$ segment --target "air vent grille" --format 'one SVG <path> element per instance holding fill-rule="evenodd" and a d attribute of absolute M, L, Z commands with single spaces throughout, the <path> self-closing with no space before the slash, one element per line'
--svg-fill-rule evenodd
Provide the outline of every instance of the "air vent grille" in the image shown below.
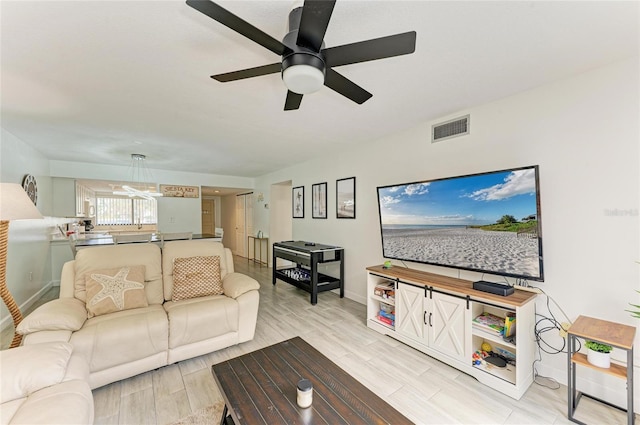
<path fill-rule="evenodd" d="M 437 124 L 432 126 L 432 143 L 459 136 L 469 134 L 470 120 L 470 116 L 469 115 Z"/>

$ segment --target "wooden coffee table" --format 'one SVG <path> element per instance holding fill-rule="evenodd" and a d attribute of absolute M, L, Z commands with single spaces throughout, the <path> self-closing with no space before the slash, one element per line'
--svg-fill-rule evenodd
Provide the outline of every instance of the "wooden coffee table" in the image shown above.
<path fill-rule="evenodd" d="M 392 407 L 299 337 L 294 338 L 212 366 L 212 372 L 221 391 L 225 402 L 225 406 L 221 424 L 233 423 L 238 424 L 332 424 L 412 424 L 409 420 Z M 313 384 L 313 405 L 305 410 L 298 407 L 296 401 L 296 384 L 302 378 L 308 378 Z"/>

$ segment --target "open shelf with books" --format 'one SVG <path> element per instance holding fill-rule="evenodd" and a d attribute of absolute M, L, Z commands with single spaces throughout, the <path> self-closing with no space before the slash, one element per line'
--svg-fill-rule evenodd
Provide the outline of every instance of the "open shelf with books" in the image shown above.
<path fill-rule="evenodd" d="M 471 356 L 471 363 L 475 369 L 482 371 L 514 385 L 532 380 L 531 367 L 533 361 L 534 339 L 532 333 L 534 312 L 532 303 L 521 307 L 511 306 L 500 306 L 493 303 L 484 303 L 479 301 L 472 304 L 472 345 L 474 350 Z M 481 377 L 475 376 L 481 381 Z"/>
<path fill-rule="evenodd" d="M 367 302 L 368 320 L 377 326 L 382 326 L 391 329 L 395 329 L 395 300 L 396 282 L 387 278 L 380 276 L 369 276 L 368 283 L 368 297 Z"/>

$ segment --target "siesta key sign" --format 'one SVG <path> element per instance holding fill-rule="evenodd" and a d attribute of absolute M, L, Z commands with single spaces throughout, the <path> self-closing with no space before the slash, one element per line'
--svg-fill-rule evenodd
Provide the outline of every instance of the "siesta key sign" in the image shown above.
<path fill-rule="evenodd" d="M 199 198 L 199 186 L 165 185 L 160 184 L 160 191 L 164 197 L 171 197 L 194 198 Z"/>

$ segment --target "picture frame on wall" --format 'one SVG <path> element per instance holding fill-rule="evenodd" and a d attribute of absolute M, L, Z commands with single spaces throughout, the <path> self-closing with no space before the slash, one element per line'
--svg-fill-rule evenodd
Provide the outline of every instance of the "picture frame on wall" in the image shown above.
<path fill-rule="evenodd" d="M 292 210 L 293 208 L 292 214 L 293 218 L 304 218 L 304 186 L 300 186 L 292 188 Z"/>
<path fill-rule="evenodd" d="M 312 185 L 312 218 L 325 219 L 327 218 L 327 182 L 315 184 Z"/>
<path fill-rule="evenodd" d="M 343 218 L 346 219 L 356 219 L 356 192 L 355 187 L 356 177 L 351 177 L 349 178 L 340 179 L 336 181 L 336 217 L 339 219 Z"/>

